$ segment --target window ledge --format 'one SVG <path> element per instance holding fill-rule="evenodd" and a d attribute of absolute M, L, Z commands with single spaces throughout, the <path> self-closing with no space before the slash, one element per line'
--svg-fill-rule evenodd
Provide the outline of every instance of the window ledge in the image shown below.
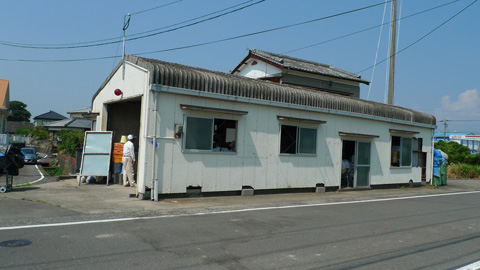
<path fill-rule="evenodd" d="M 282 153 L 278 155 L 280 156 L 284 156 L 299 157 L 315 157 L 318 155 L 314 154 L 292 154 Z"/>
<path fill-rule="evenodd" d="M 183 153 L 196 154 L 213 154 L 230 155 L 235 155 L 239 153 L 235 152 L 219 151 L 211 151 L 189 150 L 182 150 Z"/>

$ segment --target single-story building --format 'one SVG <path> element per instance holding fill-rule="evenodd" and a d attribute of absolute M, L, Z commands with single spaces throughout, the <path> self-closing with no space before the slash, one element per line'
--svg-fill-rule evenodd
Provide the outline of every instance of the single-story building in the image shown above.
<path fill-rule="evenodd" d="M 93 96 L 91 114 L 94 118 L 92 126 L 95 131 L 114 131 L 114 142 L 119 142 L 122 135 L 133 134 L 138 138 L 135 143 L 137 154 L 137 189 L 140 194 L 145 194 L 147 190 L 152 190 L 152 195 L 185 193 L 190 189 L 198 189 L 202 192 L 238 191 L 247 188 L 257 190 L 324 187 L 336 189 L 361 188 L 382 185 L 430 182 L 432 178 L 433 137 L 436 121 L 434 116 L 409 109 L 360 99 L 355 97 L 314 90 L 310 88 L 255 79 L 129 55 L 126 55 L 124 64 L 119 63 Z M 343 173 L 344 163 L 348 163 L 348 176 Z"/>

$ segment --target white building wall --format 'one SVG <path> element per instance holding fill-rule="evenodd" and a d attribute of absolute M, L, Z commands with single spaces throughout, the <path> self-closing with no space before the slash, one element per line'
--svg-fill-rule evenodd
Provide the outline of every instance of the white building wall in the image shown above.
<path fill-rule="evenodd" d="M 158 96 L 157 108 L 159 112 L 158 132 L 159 138 L 157 173 L 161 183 L 159 193 L 185 193 L 187 187 L 202 187 L 202 192 L 239 190 L 244 186 L 250 186 L 256 189 L 269 189 L 315 187 L 319 182 L 328 186 L 340 186 L 342 139 L 371 141 L 371 160 L 370 185 L 407 183 L 411 180 L 421 182 L 421 168 L 394 168 L 390 166 L 391 144 L 391 137 L 399 135 L 390 133 L 390 129 L 408 130 L 419 134 L 402 136 L 423 138 L 423 151 L 428 153 L 427 173 L 431 170 L 432 131 L 427 128 L 403 125 L 360 118 L 261 105 L 226 101 L 161 92 Z M 238 120 L 237 149 L 236 154 L 182 152 L 183 139 L 173 139 L 175 124 L 184 125 L 184 115 Z M 317 127 L 317 156 L 279 155 L 280 124 L 277 115 L 327 121 L 324 125 L 289 122 L 285 124 L 307 127 Z M 200 111 L 181 110 L 180 104 L 248 111 L 248 115 L 237 115 Z M 380 137 L 372 139 L 340 137 L 339 132 L 368 134 Z"/>
<path fill-rule="evenodd" d="M 261 61 L 257 59 L 249 59 L 246 63 L 245 67 L 242 68 L 238 74 L 238 75 L 250 78 L 261 78 L 270 76 L 281 73 L 281 69 L 278 68 L 265 62 Z M 254 65 L 252 65 L 252 64 L 254 61 L 258 63 Z"/>
<path fill-rule="evenodd" d="M 145 97 L 150 93 L 149 88 L 149 75 L 148 71 L 126 61 L 125 70 L 125 77 L 123 77 L 123 70 L 121 66 L 98 94 L 92 104 L 92 112 L 101 114 L 96 118 L 94 130 L 97 131 L 106 131 L 107 127 L 107 121 L 108 117 L 107 110 L 107 104 L 125 101 L 132 99 L 141 97 L 142 101 L 141 116 L 141 122 L 146 123 L 147 121 L 147 113 L 146 115 L 147 109 L 148 99 Z M 144 159 L 144 155 L 146 146 L 145 133 L 145 127 L 141 126 L 138 142 L 139 146 L 137 160 L 137 182 L 139 187 L 139 191 L 143 193 L 145 189 L 144 181 L 145 177 L 144 173 L 146 170 L 146 160 Z M 115 89 L 120 89 L 123 95 L 117 96 L 114 93 Z"/>
<path fill-rule="evenodd" d="M 330 186 L 340 186 L 342 140 L 362 140 L 358 138 L 339 137 L 339 132 L 371 134 L 380 137 L 364 140 L 371 142 L 371 160 L 370 185 L 406 183 L 411 179 L 415 182 L 421 182 L 421 168 L 394 168 L 390 166 L 391 145 L 392 129 L 406 130 L 419 133 L 409 136 L 423 138 L 423 151 L 427 153 L 427 181 L 431 180 L 432 163 L 432 129 L 424 127 L 405 125 L 356 117 L 240 102 L 195 96 L 164 92 L 156 93 L 150 90 L 147 71 L 127 63 L 124 81 L 121 67 L 96 97 L 92 105 L 92 112 L 99 112 L 96 123 L 96 130 L 105 130 L 107 116 L 105 104 L 142 96 L 142 121 L 139 142 L 138 171 L 139 192 L 144 193 L 146 187 L 151 188 L 155 179 L 159 179 L 159 193 L 185 193 L 187 187 L 202 187 L 202 192 L 239 190 L 244 186 L 250 186 L 256 189 L 271 189 L 313 187 L 320 183 Z M 237 120 L 237 152 L 228 154 L 183 152 L 183 138 L 176 140 L 174 132 L 175 124 L 184 125 L 185 115 L 211 117 Z M 306 127 L 317 127 L 317 152 L 315 156 L 279 155 L 280 124 L 277 115 L 299 118 L 327 121 L 327 124 L 311 124 L 303 122 L 288 122 L 284 124 Z M 184 104 L 244 111 L 248 111 L 248 115 L 237 115 L 200 111 L 182 110 L 179 104 Z M 115 96 L 113 91 L 118 88 L 124 92 L 122 97 Z"/>

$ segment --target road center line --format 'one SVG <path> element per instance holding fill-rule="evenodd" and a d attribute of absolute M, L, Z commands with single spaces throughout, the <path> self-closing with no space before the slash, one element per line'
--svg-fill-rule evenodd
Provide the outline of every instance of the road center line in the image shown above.
<path fill-rule="evenodd" d="M 9 230 L 30 229 L 34 228 L 53 227 L 65 226 L 80 225 L 101 223 L 118 222 L 138 220 L 158 219 L 163 218 L 183 217 L 207 215 L 236 213 L 256 211 L 273 210 L 283 209 L 298 208 L 320 206 L 328 206 L 349 204 L 353 204 L 377 202 L 425 198 L 448 196 L 463 195 L 480 193 L 480 191 L 469 191 L 467 192 L 461 192 L 438 194 L 414 196 L 391 198 L 352 201 L 310 204 L 297 205 L 279 206 L 271 207 L 249 208 L 243 209 L 208 212 L 204 212 L 188 214 L 166 215 L 147 217 L 140 217 L 122 218 L 114 219 L 96 220 L 73 222 L 59 223 L 28 225 L 20 226 L 0 227 L 0 231 Z"/>

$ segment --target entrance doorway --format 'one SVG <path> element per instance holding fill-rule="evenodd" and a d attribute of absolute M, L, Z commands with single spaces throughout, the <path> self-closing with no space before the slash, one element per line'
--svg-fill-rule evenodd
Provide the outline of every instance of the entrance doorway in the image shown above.
<path fill-rule="evenodd" d="M 135 99 L 131 99 L 120 102 L 115 103 L 107 104 L 107 114 L 108 112 L 107 129 L 109 131 L 113 131 L 113 142 L 118 144 L 121 140 L 122 135 L 128 136 L 126 135 L 132 134 L 137 138 L 134 142 L 135 155 L 137 158 L 137 162 L 134 166 L 134 171 L 135 177 L 137 174 L 137 164 L 139 164 L 138 156 L 139 148 L 139 144 L 140 138 L 138 138 L 140 134 L 141 105 L 141 98 L 137 98 Z"/>
<path fill-rule="evenodd" d="M 370 185 L 370 153 L 371 143 L 369 142 L 358 141 L 348 140 L 343 140 L 342 147 L 342 167 L 340 188 L 344 188 L 367 187 Z"/>

